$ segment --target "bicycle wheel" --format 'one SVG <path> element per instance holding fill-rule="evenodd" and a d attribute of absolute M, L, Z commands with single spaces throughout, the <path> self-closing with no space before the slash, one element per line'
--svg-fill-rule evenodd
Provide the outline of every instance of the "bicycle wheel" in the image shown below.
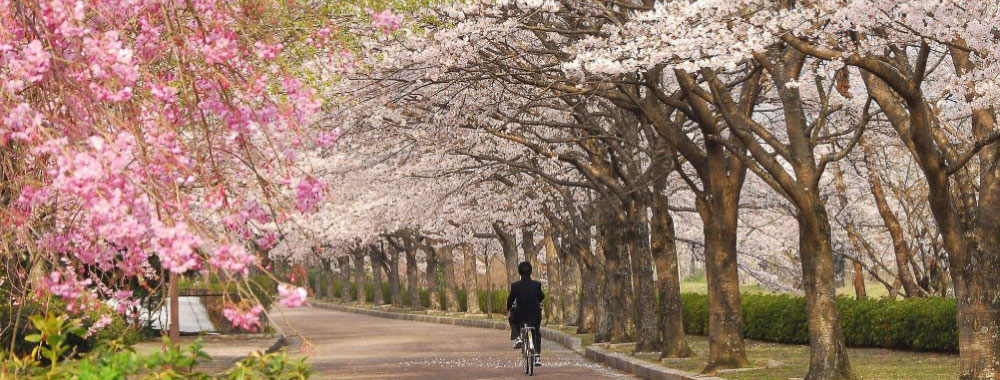
<path fill-rule="evenodd" d="M 533 376 L 534 368 L 534 360 L 536 355 L 536 351 L 533 340 L 533 334 L 530 333 L 526 334 L 528 338 L 526 346 L 528 347 L 527 351 L 528 351 L 527 359 L 528 365 L 528 372 L 529 376 Z"/>
<path fill-rule="evenodd" d="M 531 370 L 532 363 L 530 361 L 530 355 L 524 350 L 522 354 L 524 361 L 524 372 L 525 374 L 529 374 Z"/>

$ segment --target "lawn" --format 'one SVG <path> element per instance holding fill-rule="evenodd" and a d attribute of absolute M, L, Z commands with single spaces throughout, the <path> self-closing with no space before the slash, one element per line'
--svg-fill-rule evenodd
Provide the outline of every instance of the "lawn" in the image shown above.
<path fill-rule="evenodd" d="M 959 363 L 957 355 L 947 354 L 896 351 L 883 349 L 872 349 L 848 348 L 850 361 L 860 380 L 934 380 L 953 379 L 958 377 Z M 765 367 L 760 369 L 717 375 L 723 378 L 737 380 L 785 380 L 804 377 L 808 369 L 809 355 L 808 346 L 779 344 L 755 341 L 747 341 L 747 353 L 753 367 Z M 688 335 L 688 343 L 697 356 L 689 359 L 664 359 L 661 365 L 691 372 L 699 372 L 705 365 L 708 352 L 708 337 Z"/>
<path fill-rule="evenodd" d="M 707 284 L 704 279 L 687 279 L 680 283 L 681 293 L 707 293 Z M 866 283 L 866 293 L 869 298 L 882 298 L 888 296 L 888 291 L 881 283 L 875 282 Z M 757 285 L 741 285 L 740 288 L 741 293 L 776 293 Z M 852 284 L 848 284 L 837 288 L 836 293 L 840 296 L 845 296 L 853 298 L 856 294 Z"/>

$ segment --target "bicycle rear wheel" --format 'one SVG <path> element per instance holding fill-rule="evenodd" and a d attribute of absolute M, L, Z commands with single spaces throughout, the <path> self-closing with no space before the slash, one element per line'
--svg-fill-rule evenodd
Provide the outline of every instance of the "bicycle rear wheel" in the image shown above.
<path fill-rule="evenodd" d="M 526 361 L 528 364 L 528 372 L 529 376 L 533 376 L 534 368 L 534 361 L 536 354 L 535 344 L 533 341 L 533 334 L 529 333 L 525 335 L 527 335 L 527 342 L 526 346 L 528 355 L 526 355 L 527 359 Z"/>
<path fill-rule="evenodd" d="M 528 354 L 526 349 L 522 351 L 522 354 L 524 366 L 523 368 L 525 374 L 529 374 L 531 370 L 532 363 L 530 361 L 530 355 Z"/>

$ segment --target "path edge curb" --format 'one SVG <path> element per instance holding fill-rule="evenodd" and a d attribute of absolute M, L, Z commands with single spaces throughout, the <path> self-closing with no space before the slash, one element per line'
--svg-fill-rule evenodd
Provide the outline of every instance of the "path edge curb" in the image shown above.
<path fill-rule="evenodd" d="M 640 359 L 609 351 L 597 344 L 584 347 L 580 339 L 565 333 L 549 328 L 543 327 L 541 333 L 545 339 L 555 342 L 576 352 L 589 360 L 633 375 L 646 380 L 726 380 L 721 378 L 701 375 L 667 367 Z M 308 303 L 314 307 L 331 310 L 361 314 L 382 318 L 464 326 L 503 330 L 509 329 L 509 325 L 501 321 L 466 319 L 453 317 L 415 314 L 378 310 L 312 300 Z"/>

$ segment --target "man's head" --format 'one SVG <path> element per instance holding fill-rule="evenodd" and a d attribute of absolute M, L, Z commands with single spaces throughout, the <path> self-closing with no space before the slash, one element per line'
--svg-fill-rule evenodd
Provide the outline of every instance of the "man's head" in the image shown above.
<path fill-rule="evenodd" d="M 521 262 L 518 266 L 518 273 L 523 277 L 530 277 L 530 276 L 532 272 L 532 267 L 530 263 L 526 262 Z"/>

